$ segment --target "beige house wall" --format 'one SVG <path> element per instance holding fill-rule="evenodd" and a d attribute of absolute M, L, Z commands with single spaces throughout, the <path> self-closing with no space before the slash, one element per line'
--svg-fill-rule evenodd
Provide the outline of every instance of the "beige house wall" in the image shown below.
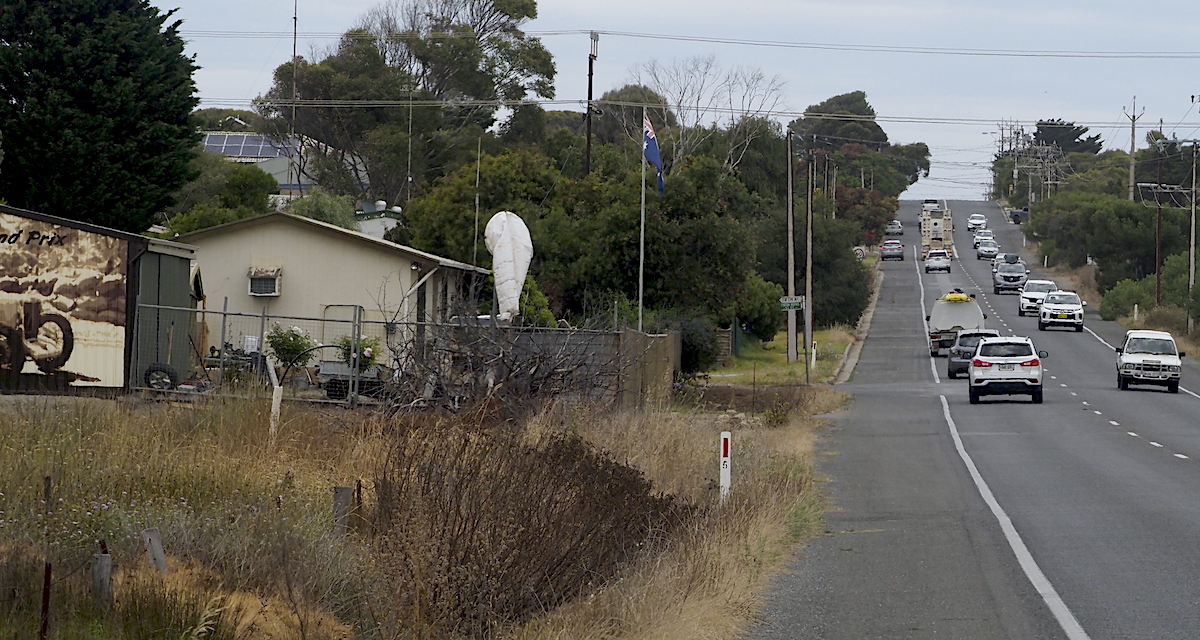
<path fill-rule="evenodd" d="M 198 247 L 196 258 L 202 277 L 209 310 L 220 311 L 227 296 L 229 311 L 255 315 L 282 316 L 336 320 L 351 320 L 353 305 L 363 306 L 367 322 L 401 322 L 400 333 L 391 339 L 406 340 L 411 329 L 402 325 L 418 321 L 417 291 L 408 295 L 419 279 L 434 269 L 439 269 L 425 282 L 425 320 L 441 321 L 443 289 L 452 297 L 463 271 L 439 266 L 426 256 L 404 252 L 398 245 L 387 246 L 344 233 L 324 229 L 278 216 L 224 232 L 202 233 L 188 241 Z M 249 294 L 249 273 L 251 269 L 281 269 L 279 296 L 253 296 Z M 245 346 L 244 336 L 260 334 L 261 320 L 234 317 L 226 328 L 226 341 L 238 348 Z M 295 322 L 325 345 L 348 333 L 348 323 L 315 323 Z M 211 314 L 208 319 L 206 346 L 220 346 L 220 316 Z M 372 326 L 366 333 L 382 335 L 383 326 Z"/>

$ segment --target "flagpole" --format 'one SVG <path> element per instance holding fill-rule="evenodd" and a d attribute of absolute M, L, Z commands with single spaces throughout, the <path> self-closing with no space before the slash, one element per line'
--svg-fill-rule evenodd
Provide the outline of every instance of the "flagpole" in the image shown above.
<path fill-rule="evenodd" d="M 645 237 L 646 202 L 645 185 L 646 162 L 645 155 L 646 140 L 643 138 L 643 152 L 641 158 L 641 196 L 640 219 L 639 252 L 638 293 L 638 331 L 643 332 L 643 305 L 644 283 Z M 646 116 L 646 109 L 643 105 L 642 114 L 644 123 Z"/>

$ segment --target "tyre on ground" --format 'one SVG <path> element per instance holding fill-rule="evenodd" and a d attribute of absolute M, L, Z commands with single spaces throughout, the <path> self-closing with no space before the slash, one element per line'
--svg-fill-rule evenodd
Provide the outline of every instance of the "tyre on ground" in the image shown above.
<path fill-rule="evenodd" d="M 1043 390 L 1041 386 L 1037 386 L 1032 392 L 1031 395 L 1031 399 L 1034 404 L 1043 404 Z"/>
<path fill-rule="evenodd" d="M 978 390 L 974 387 L 969 387 L 969 404 L 978 404 L 980 397 Z"/>
<path fill-rule="evenodd" d="M 159 391 L 168 391 L 174 389 L 178 384 L 178 375 L 174 368 L 167 364 L 163 363 L 155 363 L 148 366 L 144 374 L 143 379 L 147 388 Z"/>
<path fill-rule="evenodd" d="M 1176 395 L 1179 391 L 1179 381 L 1175 380 L 1173 381 L 1169 381 L 1167 387 L 1168 392 Z"/>
<path fill-rule="evenodd" d="M 1128 381 L 1125 376 L 1121 375 L 1118 371 L 1117 378 L 1117 386 L 1119 390 L 1127 390 L 1129 385 Z"/>

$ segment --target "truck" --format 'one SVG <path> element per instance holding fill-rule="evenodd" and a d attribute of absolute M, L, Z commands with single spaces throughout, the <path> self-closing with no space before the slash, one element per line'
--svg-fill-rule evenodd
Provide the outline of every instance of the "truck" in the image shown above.
<path fill-rule="evenodd" d="M 930 356 L 935 357 L 948 354 L 949 349 L 954 345 L 958 332 L 965 330 L 983 329 L 986 317 L 974 296 L 955 290 L 940 297 L 936 300 L 930 313 L 926 318 Z"/>
<path fill-rule="evenodd" d="M 932 250 L 938 249 L 947 251 L 952 258 L 954 257 L 952 238 L 953 226 L 951 212 L 944 201 L 926 200 L 923 204 L 919 219 L 922 247 L 922 260 Z"/>

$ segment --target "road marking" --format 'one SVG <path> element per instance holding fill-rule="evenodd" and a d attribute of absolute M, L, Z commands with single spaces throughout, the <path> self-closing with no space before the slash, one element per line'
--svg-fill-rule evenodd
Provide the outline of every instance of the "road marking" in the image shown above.
<path fill-rule="evenodd" d="M 1195 393 L 1185 388 L 1181 387 L 1179 387 L 1181 391 L 1182 391 L 1194 397 L 1199 398 L 1200 398 L 1200 394 Z"/>
<path fill-rule="evenodd" d="M 1070 392 L 1070 395 L 1075 396 L 1079 395 L 1075 392 Z"/>
<path fill-rule="evenodd" d="M 1064 383 L 1060 383 L 1060 387 L 1066 388 L 1068 386 Z"/>
<path fill-rule="evenodd" d="M 1111 420 L 1109 421 L 1112 426 L 1120 426 L 1120 424 L 1116 421 Z"/>
<path fill-rule="evenodd" d="M 969 472 L 981 496 L 997 519 L 1008 542 L 1025 574 L 1046 603 L 1069 640 L 1088 640 L 1089 637 L 1033 558 L 1009 517 L 998 502 L 967 452 L 949 410 L 945 395 L 940 395 L 943 413 L 958 452 Z"/>
<path fill-rule="evenodd" d="M 1082 401 L 1082 404 L 1085 406 L 1089 406 L 1089 402 L 1085 401 Z"/>
<path fill-rule="evenodd" d="M 1128 431 L 1127 434 L 1133 437 L 1140 437 L 1137 433 L 1130 431 Z"/>
<path fill-rule="evenodd" d="M 1094 414 L 1099 415 L 1103 415 L 1100 411 L 1096 410 L 1094 410 Z"/>
<path fill-rule="evenodd" d="M 1180 459 L 1188 459 L 1188 456 L 1181 454 L 1177 453 L 1173 455 Z"/>
<path fill-rule="evenodd" d="M 1055 376 L 1050 376 L 1051 379 L 1057 379 L 1057 377 Z"/>
<path fill-rule="evenodd" d="M 1164 445 L 1154 441 L 1150 441 L 1149 443 L 1153 446 L 1158 448 L 1162 448 Z"/>
<path fill-rule="evenodd" d="M 925 319 L 926 312 L 925 301 L 925 290 L 919 264 L 918 246 L 913 244 L 914 266 L 918 275 L 918 281 L 920 288 L 921 317 L 924 330 L 924 335 L 928 340 L 929 330 L 928 325 Z M 940 384 L 940 376 L 938 375 L 935 358 L 930 356 L 930 367 L 936 384 Z"/>

